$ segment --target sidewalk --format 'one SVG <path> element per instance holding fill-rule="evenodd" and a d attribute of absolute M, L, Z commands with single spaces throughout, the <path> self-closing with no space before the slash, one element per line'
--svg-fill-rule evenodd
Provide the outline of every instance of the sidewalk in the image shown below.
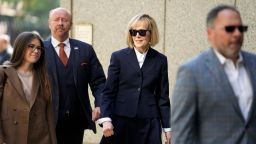
<path fill-rule="evenodd" d="M 97 132 L 98 133 L 94 134 L 93 131 L 89 130 L 85 130 L 84 137 L 84 139 L 83 144 L 99 144 L 100 141 L 102 136 L 102 128 L 97 125 L 96 124 Z"/>

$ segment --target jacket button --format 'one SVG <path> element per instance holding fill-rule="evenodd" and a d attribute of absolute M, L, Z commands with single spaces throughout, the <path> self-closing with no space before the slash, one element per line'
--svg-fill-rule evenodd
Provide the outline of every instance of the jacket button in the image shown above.
<path fill-rule="evenodd" d="M 246 130 L 249 128 L 248 123 L 245 127 L 245 131 Z"/>
<path fill-rule="evenodd" d="M 17 125 L 19 123 L 16 121 L 14 121 L 14 125 Z"/>
<path fill-rule="evenodd" d="M 136 89 L 139 91 L 142 89 L 140 88 Z"/>

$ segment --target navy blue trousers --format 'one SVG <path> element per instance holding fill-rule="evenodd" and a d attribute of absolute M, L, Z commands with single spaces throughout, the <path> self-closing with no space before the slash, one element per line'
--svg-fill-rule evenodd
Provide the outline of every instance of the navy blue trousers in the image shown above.
<path fill-rule="evenodd" d="M 146 119 L 136 118 L 131 118 L 119 116 L 115 116 L 113 120 L 114 132 L 114 136 L 106 138 L 105 139 L 104 135 L 100 143 L 101 144 L 162 144 L 161 135 L 161 127 L 160 120 L 157 118 L 151 118 Z"/>

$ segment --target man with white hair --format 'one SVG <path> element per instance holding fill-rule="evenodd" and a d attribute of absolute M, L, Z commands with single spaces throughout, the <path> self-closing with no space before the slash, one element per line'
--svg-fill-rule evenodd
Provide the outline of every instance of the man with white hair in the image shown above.
<path fill-rule="evenodd" d="M 8 48 L 10 44 L 10 39 L 8 35 L 4 34 L 0 34 L 0 64 L 2 64 L 6 61 L 10 59 L 11 55 L 8 51 Z"/>

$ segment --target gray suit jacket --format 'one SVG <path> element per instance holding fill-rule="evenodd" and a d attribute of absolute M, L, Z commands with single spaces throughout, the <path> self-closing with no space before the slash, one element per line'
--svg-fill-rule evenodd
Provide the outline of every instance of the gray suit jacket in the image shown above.
<path fill-rule="evenodd" d="M 195 58 L 181 66 L 178 72 L 175 86 L 172 98 L 172 116 L 171 121 L 174 144 L 256 144 L 256 55 L 241 51 L 243 57 L 246 70 L 251 80 L 253 91 L 253 100 L 250 112 L 247 121 L 243 117 L 237 99 L 223 67 L 212 49 L 207 50 L 209 51 L 204 52 Z"/>

